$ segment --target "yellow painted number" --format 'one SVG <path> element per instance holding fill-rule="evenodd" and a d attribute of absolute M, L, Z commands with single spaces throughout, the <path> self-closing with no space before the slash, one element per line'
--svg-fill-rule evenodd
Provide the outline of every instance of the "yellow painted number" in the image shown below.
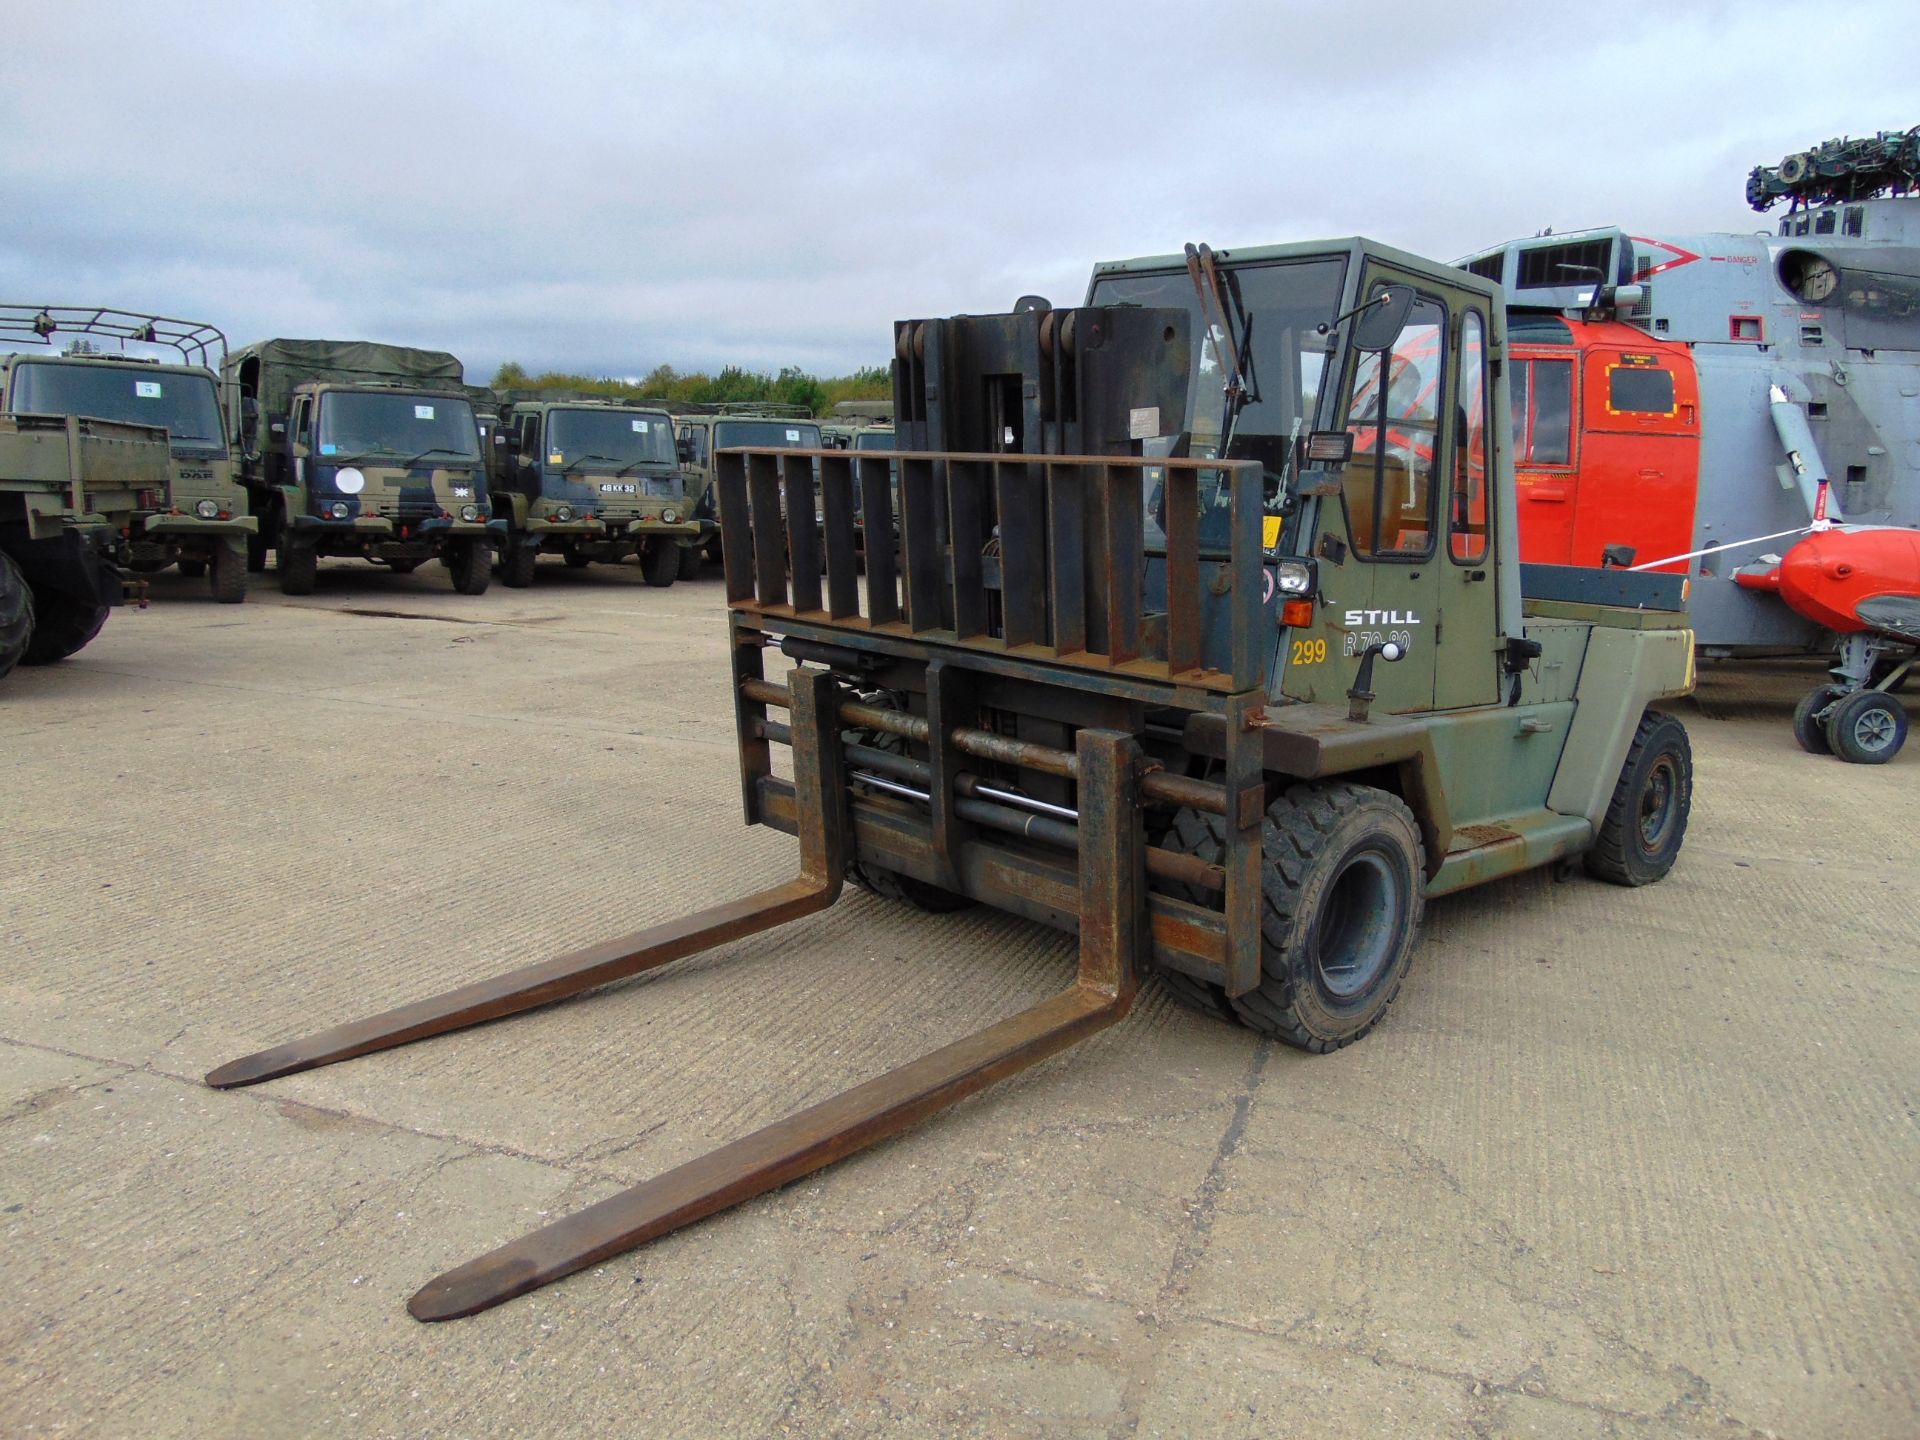
<path fill-rule="evenodd" d="M 1327 659 L 1328 648 L 1326 639 L 1297 639 L 1293 641 L 1290 662 L 1294 665 L 1308 665 L 1322 663 Z"/>

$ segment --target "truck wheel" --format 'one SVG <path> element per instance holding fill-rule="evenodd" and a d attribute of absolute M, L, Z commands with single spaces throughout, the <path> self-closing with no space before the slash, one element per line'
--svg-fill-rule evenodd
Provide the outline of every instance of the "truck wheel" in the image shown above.
<path fill-rule="evenodd" d="M 501 564 L 501 576 L 504 583 L 511 588 L 527 588 L 534 583 L 538 552 L 535 547 L 510 542 Z"/>
<path fill-rule="evenodd" d="M 177 567 L 181 575 L 190 579 L 197 579 L 206 574 L 208 567 L 208 562 L 196 558 L 182 557 L 177 562 Z"/>
<path fill-rule="evenodd" d="M 641 566 L 645 583 L 650 586 L 660 588 L 671 586 L 678 577 L 679 565 L 678 547 L 668 540 L 656 538 L 646 542 L 641 555 Z"/>
<path fill-rule="evenodd" d="M 1861 689 L 1837 701 L 1827 717 L 1827 736 L 1833 753 L 1845 762 L 1857 764 L 1882 764 L 1892 759 L 1902 748 L 1908 732 L 1908 719 L 1899 701 L 1883 692 Z"/>
<path fill-rule="evenodd" d="M 1424 906 L 1424 845 L 1415 817 L 1399 797 L 1372 787 L 1338 781 L 1293 785 L 1268 807 L 1263 829 L 1262 977 L 1256 988 L 1227 1001 L 1241 1021 L 1256 1031 L 1312 1053 L 1326 1053 L 1361 1039 L 1378 1023 L 1396 996 L 1407 971 Z M 1225 851 L 1223 821 L 1205 816 L 1214 843 L 1195 852 L 1218 863 Z"/>
<path fill-rule="evenodd" d="M 1672 716 L 1650 710 L 1643 714 L 1595 843 L 1584 855 L 1585 868 L 1594 877 L 1623 886 L 1640 886 L 1660 880 L 1672 869 L 1684 839 L 1690 812 L 1693 773 L 1690 746 L 1684 726 Z"/>
<path fill-rule="evenodd" d="M 939 887 L 910 876 L 876 866 L 849 861 L 846 875 L 857 884 L 883 898 L 907 904 L 928 913 L 950 913 L 972 907 L 976 903 L 971 897 Z"/>
<path fill-rule="evenodd" d="M 693 581 L 699 577 L 703 564 L 703 553 L 698 545 L 687 545 L 678 547 L 678 579 L 682 581 Z"/>
<path fill-rule="evenodd" d="M 491 577 L 491 560 L 490 547 L 479 541 L 464 541 L 458 543 L 445 561 L 457 593 L 470 596 L 478 596 L 487 590 Z"/>
<path fill-rule="evenodd" d="M 1833 702 L 1847 692 L 1837 685 L 1821 685 L 1811 691 L 1798 703 L 1793 714 L 1792 728 L 1795 739 L 1802 749 L 1809 754 L 1824 755 L 1831 753 L 1823 716 Z"/>
<path fill-rule="evenodd" d="M 244 552 L 222 544 L 211 553 L 209 584 L 213 599 L 218 603 L 233 604 L 245 602 L 247 590 L 247 573 Z M 202 562 L 181 560 L 178 564 L 183 573 L 188 573 L 189 562 L 199 567 Z"/>
<path fill-rule="evenodd" d="M 0 551 L 0 680 L 7 676 L 23 658 L 29 645 L 35 623 L 34 600 L 31 588 L 10 557 Z"/>
<path fill-rule="evenodd" d="M 313 593 L 317 580 L 317 550 L 311 545 L 297 543 L 288 537 L 282 537 L 277 549 L 279 587 L 282 593 L 289 596 L 305 596 Z"/>
<path fill-rule="evenodd" d="M 84 606 L 64 597 L 44 594 L 35 595 L 33 611 L 34 623 L 21 660 L 26 665 L 42 665 L 58 662 L 79 651 L 97 635 L 107 620 L 109 612 L 106 606 Z"/>

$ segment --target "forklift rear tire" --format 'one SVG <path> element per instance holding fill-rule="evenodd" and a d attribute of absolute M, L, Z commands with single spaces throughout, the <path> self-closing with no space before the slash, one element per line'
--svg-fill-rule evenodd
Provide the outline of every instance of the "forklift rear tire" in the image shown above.
<path fill-rule="evenodd" d="M 1269 806 L 1263 828 L 1262 977 L 1254 989 L 1224 1000 L 1239 1020 L 1257 1032 L 1313 1053 L 1326 1053 L 1362 1039 L 1390 1008 L 1407 971 L 1424 906 L 1424 843 L 1411 809 L 1390 792 L 1349 782 L 1295 784 Z M 1218 864 L 1226 853 L 1223 819 L 1183 810 L 1166 845 Z M 1161 972 L 1171 993 L 1182 999 L 1202 982 Z M 1199 1008 L 1218 1013 L 1210 994 L 1201 993 Z"/>
<path fill-rule="evenodd" d="M 1798 703 L 1793 714 L 1792 729 L 1796 741 L 1805 752 L 1816 755 L 1826 755 L 1832 753 L 1823 716 L 1832 704 L 1846 692 L 1841 686 L 1821 685 L 1811 691 Z"/>
<path fill-rule="evenodd" d="M 1659 881 L 1671 870 L 1683 843 L 1690 812 L 1693 772 L 1690 745 L 1684 726 L 1673 716 L 1649 709 L 1642 717 L 1595 843 L 1585 854 L 1584 865 L 1591 876 L 1616 884 L 1635 887 Z"/>
<path fill-rule="evenodd" d="M 679 567 L 678 547 L 668 540 L 656 538 L 646 542 L 641 555 L 641 565 L 645 582 L 649 586 L 660 588 L 671 586 L 678 577 Z"/>
<path fill-rule="evenodd" d="M 10 557 L 0 551 L 0 679 L 4 679 L 23 658 L 29 646 L 35 623 L 34 597 L 30 586 Z"/>
<path fill-rule="evenodd" d="M 304 596 L 313 594 L 317 580 L 317 550 L 311 545 L 297 543 L 284 536 L 276 548 L 278 565 L 279 589 L 286 596 Z"/>
<path fill-rule="evenodd" d="M 212 552 L 210 566 L 198 561 L 180 560 L 179 567 L 183 573 L 198 574 L 201 569 L 210 569 L 209 586 L 212 597 L 217 603 L 230 604 L 245 602 L 247 592 L 247 573 L 244 553 L 221 545 Z M 196 566 L 195 570 L 189 571 L 189 565 Z"/>
<path fill-rule="evenodd" d="M 445 560 L 455 590 L 462 595 L 475 596 L 485 593 L 490 583 L 492 557 L 490 547 L 481 541 L 458 541 Z"/>
<path fill-rule="evenodd" d="M 698 578 L 703 567 L 704 551 L 697 545 L 679 546 L 678 567 L 678 579 L 682 581 L 692 581 Z"/>
<path fill-rule="evenodd" d="M 20 662 L 32 666 L 56 663 L 76 653 L 97 636 L 108 618 L 109 610 L 104 606 L 84 606 L 64 597 L 42 593 L 34 597 L 32 629 Z"/>
<path fill-rule="evenodd" d="M 976 903 L 971 897 L 922 881 L 917 878 L 879 867 L 850 862 L 847 867 L 848 878 L 878 896 L 906 904 L 928 913 L 950 913 L 973 907 Z"/>
<path fill-rule="evenodd" d="M 1902 748 L 1908 732 L 1908 719 L 1899 701 L 1890 695 L 1875 690 L 1859 690 L 1837 701 L 1828 715 L 1827 734 L 1833 753 L 1843 761 L 1856 764 L 1882 764 L 1891 760 Z"/>
<path fill-rule="evenodd" d="M 208 568 L 207 562 L 199 559 L 183 557 L 177 561 L 177 567 L 181 575 L 190 579 L 196 579 L 204 576 Z"/>
<path fill-rule="evenodd" d="M 526 588 L 533 585 L 538 555 L 537 547 L 510 543 L 501 563 L 501 579 L 509 588 Z"/>

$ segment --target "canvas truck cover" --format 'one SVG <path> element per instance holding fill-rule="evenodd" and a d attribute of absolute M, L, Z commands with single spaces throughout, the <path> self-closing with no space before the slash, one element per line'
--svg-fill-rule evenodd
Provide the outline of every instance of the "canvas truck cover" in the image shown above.
<path fill-rule="evenodd" d="M 224 378 L 236 381 L 253 392 L 263 413 L 281 414 L 289 410 L 292 390 L 301 383 L 314 382 L 415 384 L 424 388 L 466 390 L 462 363 L 451 353 L 362 341 L 274 339 L 252 344 L 229 354 L 223 372 Z"/>

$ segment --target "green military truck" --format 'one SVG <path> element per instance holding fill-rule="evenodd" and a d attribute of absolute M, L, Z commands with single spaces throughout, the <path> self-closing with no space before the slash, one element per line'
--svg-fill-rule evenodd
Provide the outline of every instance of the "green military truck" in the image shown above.
<path fill-rule="evenodd" d="M 140 488 L 125 538 L 130 568 L 148 574 L 176 564 L 185 576 L 207 576 L 214 599 L 227 604 L 245 600 L 247 546 L 257 527 L 237 478 L 229 407 L 222 404 L 216 372 L 227 347 L 223 334 L 209 324 L 105 308 L 0 304 L 0 334 L 32 337 L 48 346 L 69 335 L 76 343 L 63 354 L 18 353 L 0 358 L 0 411 L 18 415 L 81 416 L 167 430 L 172 458 L 164 486 Z M 100 338 L 172 349 L 180 358 L 179 364 L 90 348 Z"/>
<path fill-rule="evenodd" d="M 63 660 L 89 643 L 105 623 L 109 607 L 123 603 L 130 588 L 124 572 L 134 515 L 165 493 L 171 461 L 168 432 L 163 428 L 123 424 L 74 415 L 28 415 L 0 415 L 0 679 L 20 664 L 37 665 Z"/>
<path fill-rule="evenodd" d="M 244 439 L 242 480 L 261 530 L 251 563 L 263 569 L 266 549 L 276 550 L 280 589 L 289 596 L 312 593 L 321 556 L 358 557 L 406 574 L 432 558 L 445 565 L 458 592 L 477 596 L 489 586 L 494 549 L 505 539 L 506 521 L 492 514 L 481 447 L 481 431 L 457 358 L 445 352 L 359 341 L 272 339 L 230 354 L 224 372 L 239 389 Z"/>
<path fill-rule="evenodd" d="M 773 404 L 721 403 L 694 413 L 682 413 L 676 417 L 676 432 L 690 490 L 697 495 L 695 514 L 701 528 L 701 539 L 683 558 L 682 578 L 694 578 L 704 558 L 720 559 L 722 555 L 720 520 L 713 482 L 717 452 L 734 447 L 817 449 L 824 445 L 821 427 L 804 407 Z"/>
<path fill-rule="evenodd" d="M 684 559 L 701 535 L 688 479 L 679 466 L 673 419 L 666 410 L 600 399 L 507 396 L 500 405 L 489 456 L 490 490 L 507 528 L 501 551 L 502 578 L 510 587 L 531 585 L 540 553 L 559 554 L 569 567 L 581 568 L 595 562 L 614 564 L 637 554 L 647 584 L 664 587 L 678 579 Z"/>

